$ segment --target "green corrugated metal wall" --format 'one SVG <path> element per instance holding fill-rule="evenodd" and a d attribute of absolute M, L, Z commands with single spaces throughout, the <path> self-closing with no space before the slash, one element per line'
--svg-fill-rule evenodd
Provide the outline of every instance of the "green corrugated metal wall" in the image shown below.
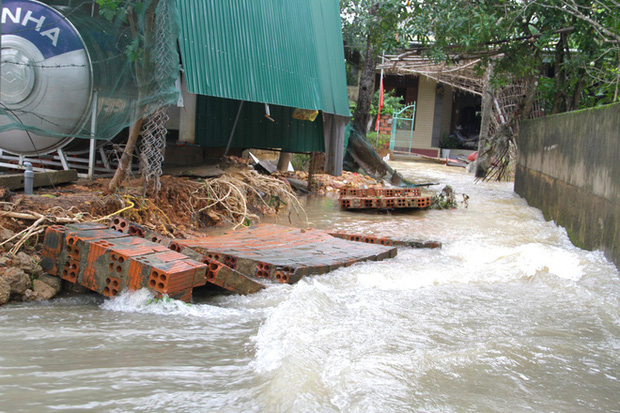
<path fill-rule="evenodd" d="M 312 5 L 311 9 L 313 16 L 312 21 L 314 25 L 315 42 L 318 50 L 317 57 L 317 62 L 319 70 L 319 77 L 322 90 L 324 112 L 345 116 L 350 116 L 348 94 L 346 84 L 346 77 L 339 2 L 332 0 L 311 0 Z"/>
<path fill-rule="evenodd" d="M 274 105 L 270 105 L 270 112 L 273 122 L 265 118 L 265 108 L 263 103 L 245 102 L 243 106 L 231 146 L 233 148 L 246 148 L 269 149 L 278 148 L 288 152 L 325 152 L 322 118 L 320 114 L 314 122 L 292 119 L 293 108 Z M 237 113 L 240 101 L 198 95 L 197 100 L 196 143 L 204 147 L 226 147 Z"/>
<path fill-rule="evenodd" d="M 342 37 L 338 1 L 334 0 L 178 0 L 181 19 L 180 47 L 189 91 L 196 94 L 255 102 L 262 102 L 295 108 L 314 109 L 349 117 Z"/>

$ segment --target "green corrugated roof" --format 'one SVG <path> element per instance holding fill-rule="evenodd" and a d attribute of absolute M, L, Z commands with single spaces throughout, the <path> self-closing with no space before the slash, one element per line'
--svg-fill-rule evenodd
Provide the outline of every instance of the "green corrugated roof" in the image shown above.
<path fill-rule="evenodd" d="M 297 108 L 313 109 L 344 116 L 350 116 L 346 86 L 343 46 L 338 1 L 334 0 L 178 0 L 181 19 L 180 47 L 186 75 L 188 90 L 192 93 L 230 99 L 267 103 Z"/>

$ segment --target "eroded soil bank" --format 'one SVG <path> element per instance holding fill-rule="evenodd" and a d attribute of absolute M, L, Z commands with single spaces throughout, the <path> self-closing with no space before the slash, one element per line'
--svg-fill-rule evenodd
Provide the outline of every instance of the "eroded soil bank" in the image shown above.
<path fill-rule="evenodd" d="M 13 301 L 35 301 L 46 300 L 75 287 L 44 273 L 39 265 L 44 231 L 48 226 L 91 221 L 106 222 L 115 214 L 172 238 L 183 238 L 208 233 L 214 229 L 235 228 L 259 223 L 261 218 L 292 215 L 303 217 L 305 213 L 289 180 L 302 183 L 309 178 L 304 172 L 282 174 L 262 175 L 240 162 L 232 162 L 221 177 L 206 179 L 191 177 L 162 176 L 160 191 L 155 195 L 145 196 L 142 178 L 127 180 L 121 191 L 111 193 L 107 190 L 109 179 L 83 180 L 76 183 L 56 187 L 38 189 L 33 196 L 0 189 L 0 305 Z M 320 194 L 332 193 L 342 187 L 366 187 L 379 186 L 378 182 L 366 176 L 345 172 L 342 176 L 314 175 L 314 190 Z"/>

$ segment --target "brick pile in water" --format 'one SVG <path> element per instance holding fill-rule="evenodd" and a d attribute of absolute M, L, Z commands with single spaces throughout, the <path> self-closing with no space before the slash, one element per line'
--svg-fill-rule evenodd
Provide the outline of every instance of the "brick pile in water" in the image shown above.
<path fill-rule="evenodd" d="M 367 189 L 341 188 L 339 196 L 340 205 L 342 209 L 384 209 L 417 208 L 422 209 L 431 207 L 431 197 L 427 196 L 421 196 L 420 189 L 416 188 L 390 189 L 386 188 L 380 189 L 369 188 Z"/>
<path fill-rule="evenodd" d="M 316 229 L 303 229 L 267 224 L 231 232 L 222 235 L 185 239 L 168 239 L 144 227 L 116 216 L 109 226 L 94 223 L 74 224 L 48 227 L 45 235 L 42 268 L 49 273 L 108 297 L 113 297 L 125 289 L 132 290 L 148 288 L 158 296 L 165 295 L 188 302 L 192 297 L 193 289 L 210 283 L 238 294 L 250 294 L 265 288 L 264 282 L 293 284 L 305 276 L 322 274 L 363 261 L 376 261 L 394 257 L 397 253 L 396 245 L 406 245 L 401 242 L 385 238 L 337 233 L 332 234 Z M 416 247 L 430 248 L 441 246 L 435 243 L 424 243 Z"/>
<path fill-rule="evenodd" d="M 172 298 L 189 301 L 194 287 L 205 284 L 206 264 L 190 259 L 159 244 L 141 238 L 133 237 L 99 224 L 86 223 L 48 227 L 45 235 L 41 266 L 47 272 L 69 282 L 78 284 L 88 289 L 108 297 L 115 297 L 122 289 L 137 290 L 143 288 L 149 288 L 159 296 L 167 295 Z"/>

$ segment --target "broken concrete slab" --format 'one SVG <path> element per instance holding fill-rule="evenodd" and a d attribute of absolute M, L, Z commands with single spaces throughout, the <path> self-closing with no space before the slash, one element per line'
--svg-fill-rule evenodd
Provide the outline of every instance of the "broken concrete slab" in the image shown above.
<path fill-rule="evenodd" d="M 36 188 L 55 185 L 77 181 L 78 177 L 77 170 L 71 169 L 69 170 L 50 171 L 42 172 L 34 172 L 34 176 L 33 187 Z M 0 175 L 0 186 L 12 190 L 24 189 L 24 173 L 19 173 L 17 174 L 8 174 Z"/>
<path fill-rule="evenodd" d="M 429 249 L 441 248 L 442 244 L 437 241 L 425 241 L 405 240 L 401 239 L 367 235 L 346 233 L 344 232 L 330 232 L 329 234 L 335 237 L 352 241 L 373 244 L 393 246 L 403 246 L 412 248 Z"/>
<path fill-rule="evenodd" d="M 270 224 L 263 224 L 255 227 L 229 232 L 223 235 L 188 239 L 176 239 L 176 243 L 227 264 L 238 271 L 248 276 L 260 278 L 268 278 L 283 283 L 295 283 L 304 276 L 322 274 L 358 262 L 372 260 L 380 260 L 396 256 L 397 251 L 396 247 L 358 243 L 334 237 L 324 231 L 315 229 L 302 229 Z"/>

